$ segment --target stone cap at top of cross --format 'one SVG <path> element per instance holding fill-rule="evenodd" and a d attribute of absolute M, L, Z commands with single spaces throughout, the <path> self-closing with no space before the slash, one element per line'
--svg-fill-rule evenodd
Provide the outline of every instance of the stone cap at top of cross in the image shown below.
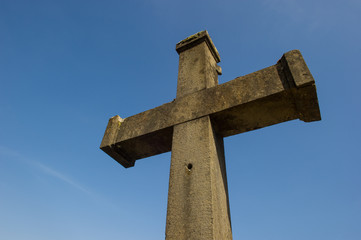
<path fill-rule="evenodd" d="M 179 54 L 184 51 L 197 45 L 205 41 L 215 59 L 217 63 L 220 62 L 220 56 L 207 31 L 208 30 L 204 30 L 188 37 L 185 39 L 181 41 L 176 44 L 176 50 Z"/>

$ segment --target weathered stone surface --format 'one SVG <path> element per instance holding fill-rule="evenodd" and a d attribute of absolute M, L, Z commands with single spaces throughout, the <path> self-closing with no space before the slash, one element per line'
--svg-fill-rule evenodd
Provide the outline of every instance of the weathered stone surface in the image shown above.
<path fill-rule="evenodd" d="M 180 55 L 178 80 L 177 97 L 172 108 L 169 108 L 171 116 L 178 116 L 178 123 L 173 126 L 172 152 L 168 198 L 166 240 L 186 240 L 190 239 L 205 240 L 214 240 L 218 239 L 227 240 L 232 239 L 230 218 L 229 213 L 228 195 L 224 154 L 223 138 L 217 135 L 214 130 L 209 116 L 195 115 L 199 107 L 203 108 L 208 107 L 204 104 L 211 99 L 200 99 L 196 93 L 203 92 L 204 89 L 209 89 L 218 85 L 217 58 L 214 53 L 215 48 L 209 47 L 208 35 L 200 34 L 199 39 L 191 38 L 194 42 L 186 40 L 183 46 L 186 50 L 178 51 Z M 196 116 L 188 120 L 191 115 Z M 184 101 L 178 102 L 179 98 Z M 187 47 L 188 43 L 192 47 Z M 210 95 L 203 96 L 209 98 Z"/>
<path fill-rule="evenodd" d="M 116 116 L 110 119 L 101 145 L 103 150 L 125 167 L 132 167 L 136 160 L 172 150 L 168 200 L 166 234 L 166 240 L 228 240 L 232 239 L 223 139 L 228 136 L 295 119 L 299 119 L 307 122 L 321 120 L 314 80 L 300 52 L 296 50 L 285 53 L 275 65 L 225 83 L 218 86 L 218 76 L 222 70 L 217 64 L 220 60 L 219 54 L 207 32 L 203 31 L 178 43 L 176 49 L 179 54 L 179 67 L 177 91 L 177 98 L 171 102 L 125 119 Z"/>
<path fill-rule="evenodd" d="M 184 51 L 189 49 L 199 44 L 200 43 L 205 42 L 207 45 L 211 54 L 212 54 L 217 63 L 220 62 L 220 56 L 207 31 L 206 30 L 197 33 L 183 40 L 176 44 L 176 50 L 179 54 Z"/>
<path fill-rule="evenodd" d="M 224 240 L 232 238 L 228 199 L 228 195 L 226 175 L 223 142 L 223 138 L 216 135 L 213 129 L 209 116 L 198 118 L 198 119 L 174 126 L 172 153 L 169 188 L 168 199 L 167 216 L 166 239 L 172 240 L 205 239 L 203 240 L 220 239 Z"/>
<path fill-rule="evenodd" d="M 178 89 L 184 90 L 187 94 L 177 97 L 174 101 L 125 119 L 118 131 L 117 136 L 109 148 L 126 157 L 129 162 L 133 162 L 138 159 L 166 152 L 171 150 L 172 129 L 174 125 L 182 123 L 198 118 L 209 115 L 218 134 L 224 137 L 295 119 L 299 119 L 307 122 L 320 120 L 320 116 L 314 80 L 298 50 L 293 50 L 283 55 L 280 61 L 275 65 L 225 83 L 208 88 L 217 82 L 215 71 L 204 68 L 204 72 L 209 72 L 207 78 L 203 78 L 204 87 L 191 83 L 190 89 L 185 89 L 178 83 Z M 210 65 L 209 69 L 216 68 L 215 63 Z M 183 70 L 179 69 L 181 80 Z M 195 74 L 194 67 L 190 74 Z M 202 54 L 206 50 L 203 45 Z M 197 79 L 195 76 L 187 79 Z M 213 79 L 208 82 L 204 79 Z M 194 91 L 191 95 L 187 92 Z"/>
<path fill-rule="evenodd" d="M 110 118 L 102 141 L 101 144 L 100 148 L 110 156 L 113 158 L 125 167 L 130 167 L 134 166 L 135 161 L 130 161 L 128 157 L 124 157 L 122 154 L 117 151 L 114 150 L 114 146 L 113 144 L 116 139 L 119 129 L 121 125 L 124 120 L 118 116 L 113 116 L 115 117 Z"/>

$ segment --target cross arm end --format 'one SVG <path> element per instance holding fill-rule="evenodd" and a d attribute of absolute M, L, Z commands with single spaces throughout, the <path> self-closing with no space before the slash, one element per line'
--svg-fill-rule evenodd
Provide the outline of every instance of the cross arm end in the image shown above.
<path fill-rule="evenodd" d="M 300 51 L 298 50 L 293 50 L 284 54 L 280 60 L 279 59 L 278 64 L 282 69 L 284 75 L 287 81 L 295 100 L 296 107 L 299 113 L 299 119 L 305 122 L 320 121 L 321 117 L 317 95 L 315 81 Z"/>
<path fill-rule="evenodd" d="M 102 150 L 126 168 L 134 166 L 135 161 L 130 161 L 123 157 L 121 153 L 118 152 L 114 146 L 114 143 L 116 139 L 118 132 L 119 129 L 121 125 L 124 120 L 117 115 L 111 118 L 110 118 L 106 129 L 101 143 L 100 148 Z"/>

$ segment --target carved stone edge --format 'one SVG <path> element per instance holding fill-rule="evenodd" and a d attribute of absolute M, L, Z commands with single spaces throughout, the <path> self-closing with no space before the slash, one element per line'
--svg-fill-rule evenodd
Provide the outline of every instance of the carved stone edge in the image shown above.
<path fill-rule="evenodd" d="M 321 120 L 320 110 L 318 104 L 316 88 L 314 80 L 301 54 L 298 50 L 292 50 L 292 51 L 285 53 L 277 63 L 269 68 L 274 67 L 278 70 L 278 75 L 284 86 L 285 94 L 289 93 L 291 95 L 289 99 L 295 110 L 298 116 L 292 119 L 298 118 L 305 122 L 309 122 Z M 123 121 L 118 115 L 110 119 L 100 148 L 126 168 L 134 166 L 135 161 L 136 159 L 124 155 L 119 147 L 116 146 L 117 137 Z M 307 80 L 297 79 L 303 76 L 307 77 Z M 147 135 L 154 134 L 148 131 Z M 263 71 L 266 69 L 262 69 L 257 72 Z M 249 79 L 251 74 L 247 75 Z M 241 79 L 246 77 L 244 75 Z M 223 84 L 230 84 L 228 82 Z M 209 92 L 211 89 L 207 89 Z"/>
<path fill-rule="evenodd" d="M 176 44 L 176 50 L 178 54 L 199 44 L 205 41 L 215 59 L 217 63 L 220 62 L 220 57 L 219 53 L 209 35 L 207 31 L 205 30 L 192 35 Z"/>
<path fill-rule="evenodd" d="M 115 150 L 117 149 L 114 145 L 115 140 L 116 140 L 119 129 L 124 119 L 120 118 L 121 117 L 117 115 L 111 118 L 110 118 L 106 129 L 101 143 L 100 148 L 102 150 L 126 168 L 128 168 L 134 166 L 135 162 L 136 161 L 129 161 L 124 157 L 117 151 Z"/>
<path fill-rule="evenodd" d="M 305 122 L 317 121 L 321 120 L 321 114 L 320 112 L 315 81 L 300 51 L 298 50 L 291 50 L 291 51 L 284 53 L 280 60 L 278 61 L 278 65 L 279 65 L 289 88 L 290 88 L 295 102 L 296 108 L 299 113 L 299 119 Z"/>

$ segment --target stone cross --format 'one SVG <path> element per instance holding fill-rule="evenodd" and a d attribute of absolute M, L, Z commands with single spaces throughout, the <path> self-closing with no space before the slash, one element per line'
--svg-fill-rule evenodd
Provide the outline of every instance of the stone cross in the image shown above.
<path fill-rule="evenodd" d="M 166 226 L 166 239 L 203 240 L 227 240 L 232 238 L 223 138 L 229 136 L 253 130 L 294 119 L 298 119 L 308 122 L 321 120 L 314 80 L 299 51 L 295 50 L 285 53 L 275 65 L 219 85 L 217 76 L 221 74 L 221 69 L 217 64 L 220 60 L 220 56 L 206 30 L 184 39 L 175 46 L 179 56 L 179 66 L 177 96 L 175 100 L 155 108 L 124 119 L 117 116 L 110 119 L 100 148 L 126 168 L 134 166 L 136 160 L 165 152 L 172 151 L 169 184 Z"/>

